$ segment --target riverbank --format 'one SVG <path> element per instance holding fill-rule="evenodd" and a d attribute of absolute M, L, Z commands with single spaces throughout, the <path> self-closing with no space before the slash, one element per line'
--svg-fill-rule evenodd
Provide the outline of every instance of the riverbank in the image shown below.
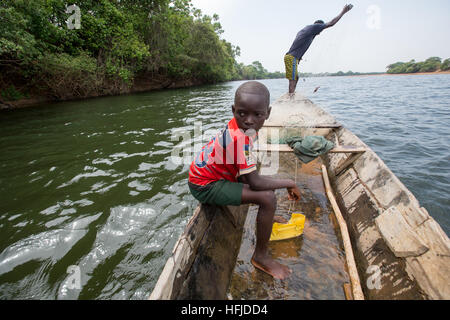
<path fill-rule="evenodd" d="M 386 73 L 386 75 L 429 75 L 446 74 L 450 74 L 450 71 L 437 71 L 435 72 L 426 72 L 410 73 L 406 73 L 390 74 Z"/>
<path fill-rule="evenodd" d="M 0 29 L 5 31 L 0 36 L 0 109 L 13 109 L 49 102 L 75 100 L 104 96 L 118 95 L 169 88 L 176 88 L 205 83 L 218 83 L 263 70 L 261 63 L 248 67 L 237 63 L 235 58 L 240 52 L 239 48 L 221 38 L 223 31 L 217 17 L 204 15 L 187 0 L 171 5 L 167 2 L 101 2 L 81 2 L 73 6 L 78 13 L 71 16 L 65 15 L 62 2 L 32 1 L 26 5 L 19 1 L 7 1 L 0 6 Z M 169 78 L 184 79 L 199 79 L 199 82 L 189 80 L 173 81 Z M 76 27 L 68 23 L 77 15 Z M 153 79 L 147 82 L 143 77 Z"/>
<path fill-rule="evenodd" d="M 409 73 L 394 73 L 390 74 L 390 73 L 377 74 L 369 75 L 367 76 L 394 76 L 398 75 L 402 76 L 413 75 L 435 75 L 446 74 L 450 74 L 450 71 L 440 71 L 438 72 L 427 72 Z"/>
<path fill-rule="evenodd" d="M 67 101 L 81 100 L 100 97 L 125 95 L 129 94 L 154 91 L 159 90 L 185 88 L 207 84 L 197 80 L 189 79 L 179 80 L 164 78 L 147 78 L 143 77 L 135 80 L 137 81 L 127 90 L 114 94 L 94 94 L 82 97 L 76 97 L 65 99 L 60 99 L 43 94 L 44 95 L 35 95 L 31 94 L 29 97 L 12 101 L 4 101 L 0 100 L 0 110 L 10 110 L 36 106 L 40 104 Z M 373 74 L 348 75 L 338 76 L 326 76 L 329 77 L 361 77 L 384 76 L 394 76 L 423 75 L 433 75 L 450 74 L 450 71 L 439 71 L 435 72 L 410 73 L 392 74 L 387 73 Z"/>
<path fill-rule="evenodd" d="M 56 98 L 46 94 L 39 95 L 31 93 L 29 97 L 20 99 L 13 101 L 4 101 L 0 100 L 0 110 L 9 110 L 35 106 L 46 103 L 53 103 L 65 101 L 70 101 L 81 100 L 100 97 L 116 96 L 167 89 L 174 89 L 191 87 L 205 84 L 202 81 L 190 79 L 179 80 L 164 78 L 140 78 L 128 89 L 126 89 L 119 93 L 111 94 L 93 94 L 81 97 L 72 97 L 65 99 Z"/>
<path fill-rule="evenodd" d="M 416 75 L 435 75 L 446 74 L 450 74 L 450 71 L 437 71 L 435 72 L 428 72 L 408 73 L 385 73 L 365 74 L 360 74 L 336 76 L 330 76 L 333 77 L 356 77 L 375 76 L 394 76 L 401 75 L 399 76 Z"/>

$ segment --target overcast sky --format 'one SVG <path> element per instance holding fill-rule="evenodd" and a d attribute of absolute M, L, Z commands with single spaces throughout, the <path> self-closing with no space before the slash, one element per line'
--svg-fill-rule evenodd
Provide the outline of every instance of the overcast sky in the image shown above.
<path fill-rule="evenodd" d="M 350 2 L 338 0 L 296 0 L 192 0 L 193 5 L 205 14 L 211 15 L 217 12 L 224 31 L 223 38 L 241 48 L 241 56 L 237 61 L 249 64 L 258 59 L 268 71 L 284 71 L 283 57 L 290 47 L 298 31 L 318 19 L 328 22 L 340 13 L 346 3 L 352 3 L 355 7 L 341 19 L 334 27 L 324 30 L 315 40 L 303 58 L 299 72 L 335 72 L 339 71 L 370 72 L 386 72 L 386 66 L 394 62 L 411 60 L 422 61 L 432 56 L 438 56 L 444 59 L 450 58 L 450 0 L 391 0 L 369 1 L 363 0 Z"/>

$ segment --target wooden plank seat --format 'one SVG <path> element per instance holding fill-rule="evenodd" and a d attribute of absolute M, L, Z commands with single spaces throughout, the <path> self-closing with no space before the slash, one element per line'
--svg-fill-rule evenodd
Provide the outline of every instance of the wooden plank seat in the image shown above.
<path fill-rule="evenodd" d="M 323 124 L 303 125 L 294 124 L 292 125 L 286 124 L 268 123 L 264 125 L 264 128 L 277 128 L 281 129 L 290 128 L 300 128 L 325 129 L 338 129 L 342 127 L 343 125 L 339 123 L 327 124 Z"/>
<path fill-rule="evenodd" d="M 340 174 L 344 171 L 353 163 L 363 154 L 368 150 L 363 147 L 359 147 L 347 145 L 338 145 L 328 152 L 338 154 L 346 153 L 351 154 L 337 166 L 334 172 L 336 176 Z M 293 149 L 289 145 L 285 144 L 262 144 L 260 145 L 256 145 L 255 148 L 257 151 L 276 152 L 293 152 Z"/>
<path fill-rule="evenodd" d="M 286 144 L 261 144 L 254 147 L 258 151 L 284 152 L 293 152 L 293 149 Z M 348 153 L 357 154 L 364 153 L 367 149 L 363 147 L 347 146 L 343 145 L 339 145 L 328 152 L 331 153 Z"/>

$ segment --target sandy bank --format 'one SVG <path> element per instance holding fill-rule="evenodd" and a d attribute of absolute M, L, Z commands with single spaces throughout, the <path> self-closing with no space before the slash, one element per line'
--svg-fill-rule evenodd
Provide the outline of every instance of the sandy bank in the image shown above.
<path fill-rule="evenodd" d="M 418 75 L 435 75 L 446 74 L 450 74 L 450 71 L 439 71 L 437 72 L 430 72 L 412 73 L 405 73 L 391 74 L 387 73 L 373 74 L 352 75 L 347 75 L 345 76 L 352 77 L 356 77 L 375 76 L 399 76 Z"/>

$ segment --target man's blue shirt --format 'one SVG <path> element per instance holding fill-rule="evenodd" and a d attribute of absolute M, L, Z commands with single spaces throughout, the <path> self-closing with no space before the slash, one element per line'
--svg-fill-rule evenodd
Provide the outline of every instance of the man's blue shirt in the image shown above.
<path fill-rule="evenodd" d="M 326 24 L 319 23 L 317 24 L 309 25 L 299 31 L 288 53 L 289 54 L 300 60 L 303 56 L 310 46 L 316 35 L 320 34 L 326 27 Z"/>

